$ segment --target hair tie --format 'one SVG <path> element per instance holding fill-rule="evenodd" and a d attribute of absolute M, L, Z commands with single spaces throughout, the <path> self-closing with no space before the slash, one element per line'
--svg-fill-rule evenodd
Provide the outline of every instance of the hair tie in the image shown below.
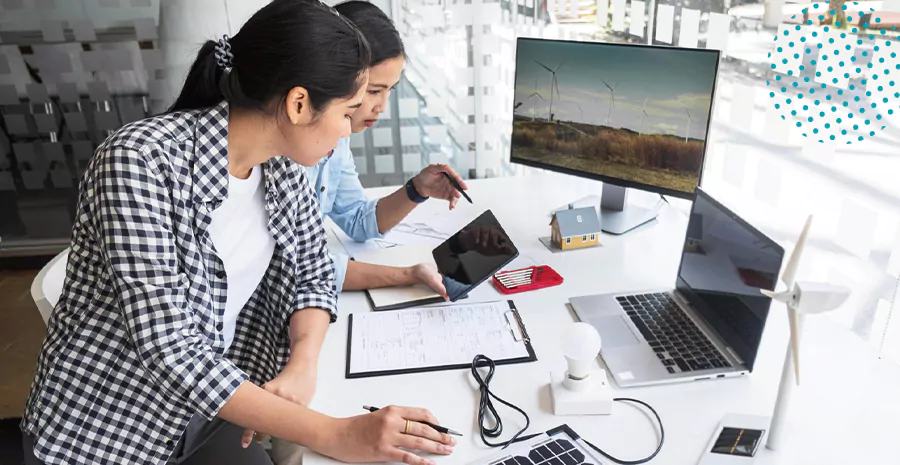
<path fill-rule="evenodd" d="M 215 48 L 215 56 L 218 67 L 219 67 L 226 71 L 230 71 L 232 67 L 232 61 L 234 57 L 233 53 L 231 51 L 230 39 L 226 33 L 218 42 Z"/>

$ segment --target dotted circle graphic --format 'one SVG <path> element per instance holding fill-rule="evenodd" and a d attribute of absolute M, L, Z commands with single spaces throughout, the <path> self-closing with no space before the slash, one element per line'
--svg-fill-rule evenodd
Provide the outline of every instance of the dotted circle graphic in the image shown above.
<path fill-rule="evenodd" d="M 842 7 L 847 20 L 843 26 L 827 3 L 812 3 L 802 10 L 801 25 L 783 24 L 774 40 L 774 50 L 768 54 L 773 77 L 766 80 L 770 98 L 782 119 L 792 122 L 807 137 L 819 142 L 852 144 L 872 137 L 885 128 L 885 118 L 900 112 L 900 39 L 893 33 L 898 27 L 891 26 L 892 33 L 888 34 L 888 28 L 877 26 L 882 20 L 877 17 L 871 22 L 875 9 L 863 10 L 856 1 L 850 6 L 846 4 Z M 814 26 L 814 17 L 823 22 L 828 17 L 835 17 L 832 25 Z"/>

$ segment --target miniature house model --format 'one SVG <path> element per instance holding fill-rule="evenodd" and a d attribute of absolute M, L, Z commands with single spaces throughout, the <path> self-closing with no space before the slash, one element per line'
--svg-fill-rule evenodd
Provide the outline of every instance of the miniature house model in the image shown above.
<path fill-rule="evenodd" d="M 599 237 L 601 229 L 598 215 L 594 207 L 574 208 L 570 205 L 568 209 L 559 211 L 554 214 L 550 224 L 551 230 L 551 240 L 553 245 L 562 250 L 599 246 Z"/>

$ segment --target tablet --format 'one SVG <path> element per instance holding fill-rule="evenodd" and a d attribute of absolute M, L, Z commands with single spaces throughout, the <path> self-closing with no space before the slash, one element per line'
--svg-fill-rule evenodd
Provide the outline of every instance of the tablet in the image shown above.
<path fill-rule="evenodd" d="M 467 296 L 470 291 L 508 264 L 519 255 L 518 250 L 490 210 L 487 210 L 432 251 L 434 261 L 442 278 L 450 300 L 454 302 Z"/>

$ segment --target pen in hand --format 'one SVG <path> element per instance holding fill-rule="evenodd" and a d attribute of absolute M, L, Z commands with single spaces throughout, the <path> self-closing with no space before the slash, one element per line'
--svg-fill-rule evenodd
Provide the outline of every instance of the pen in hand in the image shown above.
<path fill-rule="evenodd" d="M 428 422 L 418 422 L 424 424 L 441 433 L 453 435 L 462 437 L 462 434 L 451 429 L 445 427 L 432 424 Z M 371 406 L 364 405 L 363 409 L 367 410 L 370 412 L 374 412 L 379 410 L 379 408 Z"/>
<path fill-rule="evenodd" d="M 442 171 L 441 174 L 444 175 L 454 188 L 462 194 L 467 201 L 471 204 L 473 203 L 471 199 L 468 195 L 462 188 L 456 180 L 445 171 Z"/>

